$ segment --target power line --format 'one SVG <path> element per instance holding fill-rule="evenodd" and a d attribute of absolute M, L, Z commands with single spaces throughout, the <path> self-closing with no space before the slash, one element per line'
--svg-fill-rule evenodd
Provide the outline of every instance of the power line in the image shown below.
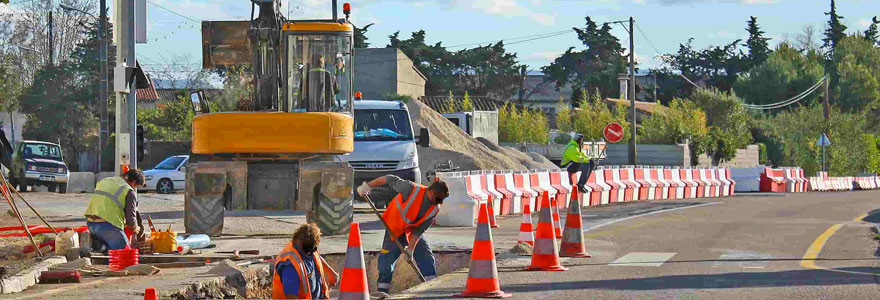
<path fill-rule="evenodd" d="M 634 23 L 637 30 L 658 55 L 659 56 L 665 55 L 658 50 L 658 49 L 650 40 L 638 24 L 636 21 L 635 23 Z"/>
<path fill-rule="evenodd" d="M 171 9 L 167 8 L 152 1 L 148 0 L 147 1 L 147 2 L 157 7 L 167 11 L 173 14 L 188 20 L 196 23 L 200 25 L 201 21 L 196 20 L 189 17 L 181 14 Z"/>

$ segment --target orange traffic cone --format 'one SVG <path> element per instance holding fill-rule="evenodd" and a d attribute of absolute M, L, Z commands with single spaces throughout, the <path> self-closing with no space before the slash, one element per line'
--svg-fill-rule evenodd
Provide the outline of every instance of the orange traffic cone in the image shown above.
<path fill-rule="evenodd" d="M 358 223 L 351 223 L 347 250 L 340 283 L 338 300 L 370 300 L 361 241 L 361 237 Z"/>
<path fill-rule="evenodd" d="M 533 226 L 530 207 L 528 203 L 526 203 L 523 208 L 523 218 L 521 223 L 519 236 L 518 243 L 525 243 L 534 246 L 534 239 Z"/>
<path fill-rule="evenodd" d="M 559 213 L 559 209 L 558 204 L 555 197 L 550 198 L 550 203 L 552 215 L 552 222 L 554 230 L 555 236 L 558 239 L 562 238 L 562 227 Z"/>
<path fill-rule="evenodd" d="M 568 269 L 560 265 L 558 252 L 556 246 L 556 240 L 552 224 L 551 209 L 551 204 L 549 195 L 546 191 L 543 195 L 542 206 L 537 227 L 537 231 L 535 245 L 533 252 L 531 265 L 524 270 L 532 271 L 564 271 Z"/>
<path fill-rule="evenodd" d="M 512 296 L 512 294 L 501 291 L 500 286 L 495 258 L 495 253 L 489 220 L 489 212 L 485 203 L 481 205 L 480 210 L 468 277 L 465 291 L 459 294 L 454 297 L 484 298 L 506 298 Z"/>
<path fill-rule="evenodd" d="M 560 249 L 560 256 L 565 257 L 590 257 L 592 256 L 585 251 L 585 245 L 583 237 L 583 233 L 581 207 L 577 191 L 573 190 L 569 204 L 569 209 L 566 219 L 565 228 Z"/>
<path fill-rule="evenodd" d="M 158 297 L 155 288 L 147 288 L 146 287 L 145 292 L 144 300 L 158 300 Z"/>
<path fill-rule="evenodd" d="M 494 206 L 492 197 L 491 194 L 488 198 L 488 206 L 487 204 L 488 209 L 489 219 L 489 223 L 492 228 L 498 228 L 499 226 L 496 221 L 496 220 L 494 212 Z"/>

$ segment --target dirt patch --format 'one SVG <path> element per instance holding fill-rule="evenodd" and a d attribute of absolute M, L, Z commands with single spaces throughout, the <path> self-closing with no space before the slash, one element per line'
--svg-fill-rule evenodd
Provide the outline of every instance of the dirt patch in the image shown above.
<path fill-rule="evenodd" d="M 227 272 L 221 277 L 217 277 L 191 285 L 180 290 L 163 293 L 167 297 L 173 299 L 196 299 L 267 298 L 271 297 L 272 281 L 272 264 L 253 266 L 249 268 L 237 267 L 233 262 L 219 264 L 219 267 L 212 268 L 207 274 L 214 275 L 216 271 Z M 434 252 L 438 276 L 455 271 L 468 266 L 470 259 L 470 251 L 444 251 Z M 404 260 L 398 260 L 395 268 L 391 291 L 395 293 L 409 288 L 421 283 L 409 265 Z M 377 264 L 378 252 L 373 251 L 364 253 L 367 273 L 368 284 L 371 292 L 376 291 L 378 273 Z M 337 273 L 342 273 L 345 254 L 328 254 L 323 257 Z M 339 290 L 334 287 L 331 291 L 331 298 L 335 297 Z"/>
<path fill-rule="evenodd" d="M 524 170 L 538 168 L 556 168 L 553 164 L 545 160 L 535 160 L 530 155 L 512 148 L 500 146 L 487 140 L 481 140 L 473 138 L 431 108 L 418 101 L 411 101 L 407 104 L 413 121 L 416 132 L 421 128 L 428 128 L 431 135 L 431 148 L 419 148 L 420 164 L 424 171 L 432 169 L 435 162 L 441 162 L 452 161 L 461 171 L 474 170 Z"/>
<path fill-rule="evenodd" d="M 518 243 L 508 251 L 510 252 L 510 253 L 523 256 L 531 256 L 533 253 L 533 248 L 531 245 L 524 243 Z"/>
<path fill-rule="evenodd" d="M 35 266 L 37 262 L 35 261 L 36 252 L 32 252 L 28 254 L 21 253 L 24 248 L 32 245 L 27 237 L 0 237 L 0 268 L 6 269 L 4 274 L 0 274 L 0 278 L 4 278 L 12 276 L 25 269 Z M 4 227 L 21 226 L 17 219 L 8 213 L 0 214 L 0 227 Z M 42 234 L 33 236 L 38 245 L 54 237 L 50 237 L 47 235 Z M 9 233 L 14 233 L 14 231 L 5 231 L 0 233 L 4 234 Z M 44 254 L 47 254 L 47 248 L 43 247 Z M 29 223 L 28 225 L 34 225 Z"/>

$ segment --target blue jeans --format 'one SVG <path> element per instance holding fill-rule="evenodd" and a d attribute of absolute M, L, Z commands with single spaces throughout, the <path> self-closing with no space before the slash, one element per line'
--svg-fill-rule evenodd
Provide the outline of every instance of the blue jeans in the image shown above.
<path fill-rule="evenodd" d="M 378 290 L 382 292 L 388 293 L 390 289 L 394 269 L 396 261 L 402 253 L 391 239 L 388 231 L 385 232 L 382 249 L 378 257 L 378 268 L 379 272 L 378 283 Z M 420 239 L 413 251 L 413 255 L 417 265 L 423 276 L 428 280 L 430 280 L 436 277 L 435 261 L 429 245 L 424 235 Z M 408 244 L 405 234 L 398 238 L 398 239 L 405 248 Z"/>
<path fill-rule="evenodd" d="M 118 228 L 107 222 L 87 222 L 87 225 L 92 237 L 97 239 L 106 245 L 109 250 L 113 250 L 124 249 L 129 243 L 128 237 L 127 237 L 122 229 Z"/>

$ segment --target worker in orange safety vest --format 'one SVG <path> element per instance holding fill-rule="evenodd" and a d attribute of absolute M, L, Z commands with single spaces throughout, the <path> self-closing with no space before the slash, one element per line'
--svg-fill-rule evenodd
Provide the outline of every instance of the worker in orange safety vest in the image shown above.
<path fill-rule="evenodd" d="M 275 259 L 272 292 L 272 299 L 329 299 L 330 287 L 337 284 L 338 275 L 320 255 L 317 250 L 320 241 L 321 231 L 315 224 L 304 224 L 295 231 L 292 239 Z"/>
<path fill-rule="evenodd" d="M 401 253 L 400 249 L 394 244 L 394 240 L 399 241 L 406 249 L 406 255 L 414 258 L 419 269 L 428 281 L 436 277 L 435 260 L 427 241 L 424 236 L 425 231 L 434 223 L 434 219 L 439 211 L 439 207 L 449 195 L 448 188 L 445 182 L 439 180 L 432 183 L 429 187 L 391 175 L 387 175 L 362 184 L 357 190 L 361 196 L 367 195 L 372 188 L 386 185 L 397 194 L 389 203 L 382 217 L 388 225 L 389 229 L 385 234 L 382 248 L 378 257 L 378 292 L 386 294 L 390 291 L 394 266 Z"/>

